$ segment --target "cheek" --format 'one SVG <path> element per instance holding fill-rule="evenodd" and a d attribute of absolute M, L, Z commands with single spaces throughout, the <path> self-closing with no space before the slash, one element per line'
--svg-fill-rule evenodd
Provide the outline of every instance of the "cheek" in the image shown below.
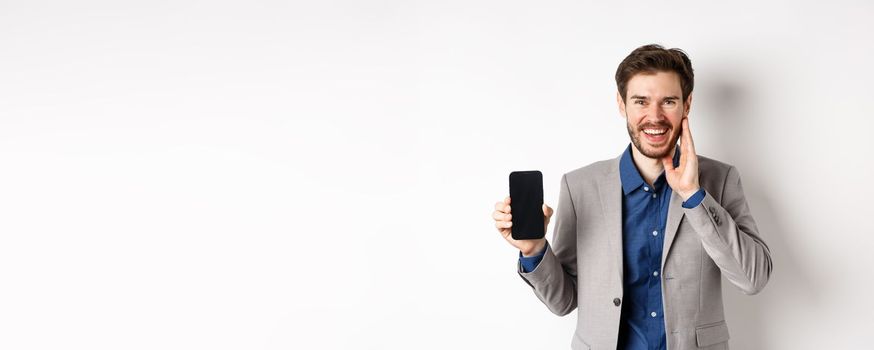
<path fill-rule="evenodd" d="M 678 110 L 679 111 L 668 113 L 667 118 L 671 124 L 674 129 L 678 130 L 680 129 L 682 125 L 682 121 L 684 117 L 684 113 L 683 112 Z"/>
<path fill-rule="evenodd" d="M 639 125 L 642 121 L 643 117 L 646 114 L 636 110 L 630 109 L 628 110 L 627 111 L 627 119 L 629 123 L 633 126 L 635 126 Z"/>

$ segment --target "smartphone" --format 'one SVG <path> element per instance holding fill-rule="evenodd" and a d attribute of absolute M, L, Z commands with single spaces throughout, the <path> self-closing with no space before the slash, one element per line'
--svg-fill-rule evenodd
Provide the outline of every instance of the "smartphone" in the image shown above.
<path fill-rule="evenodd" d="M 544 216 L 542 209 L 543 199 L 543 189 L 542 172 L 535 170 L 530 171 L 515 171 L 510 173 L 509 178 L 511 205 L 512 238 L 517 240 L 538 239 L 545 237 Z"/>

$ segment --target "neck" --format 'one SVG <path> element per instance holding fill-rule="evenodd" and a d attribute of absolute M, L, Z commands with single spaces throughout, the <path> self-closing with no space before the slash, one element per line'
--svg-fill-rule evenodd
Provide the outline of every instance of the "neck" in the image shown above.
<path fill-rule="evenodd" d="M 646 183 L 652 186 L 657 178 L 664 172 L 664 167 L 661 159 L 655 158 L 651 158 L 643 154 L 632 144 L 632 158 L 638 170 Z M 673 157 L 676 146 L 674 146 L 669 154 Z"/>

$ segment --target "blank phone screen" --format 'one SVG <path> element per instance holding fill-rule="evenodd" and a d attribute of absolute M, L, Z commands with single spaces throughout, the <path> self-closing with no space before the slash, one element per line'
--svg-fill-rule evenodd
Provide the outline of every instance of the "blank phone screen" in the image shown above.
<path fill-rule="evenodd" d="M 511 203 L 512 237 L 517 240 L 530 239 L 539 239 L 545 236 L 544 218 L 542 209 L 543 199 L 543 188 L 542 173 L 539 171 L 516 171 L 511 173 L 509 177 Z"/>

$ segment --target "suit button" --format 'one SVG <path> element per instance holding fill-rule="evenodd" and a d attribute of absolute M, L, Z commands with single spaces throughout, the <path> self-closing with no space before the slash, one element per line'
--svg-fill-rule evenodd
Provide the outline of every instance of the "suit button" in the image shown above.
<path fill-rule="evenodd" d="M 620 306 L 621 302 L 620 298 L 615 298 L 614 297 L 613 302 L 615 306 Z"/>

